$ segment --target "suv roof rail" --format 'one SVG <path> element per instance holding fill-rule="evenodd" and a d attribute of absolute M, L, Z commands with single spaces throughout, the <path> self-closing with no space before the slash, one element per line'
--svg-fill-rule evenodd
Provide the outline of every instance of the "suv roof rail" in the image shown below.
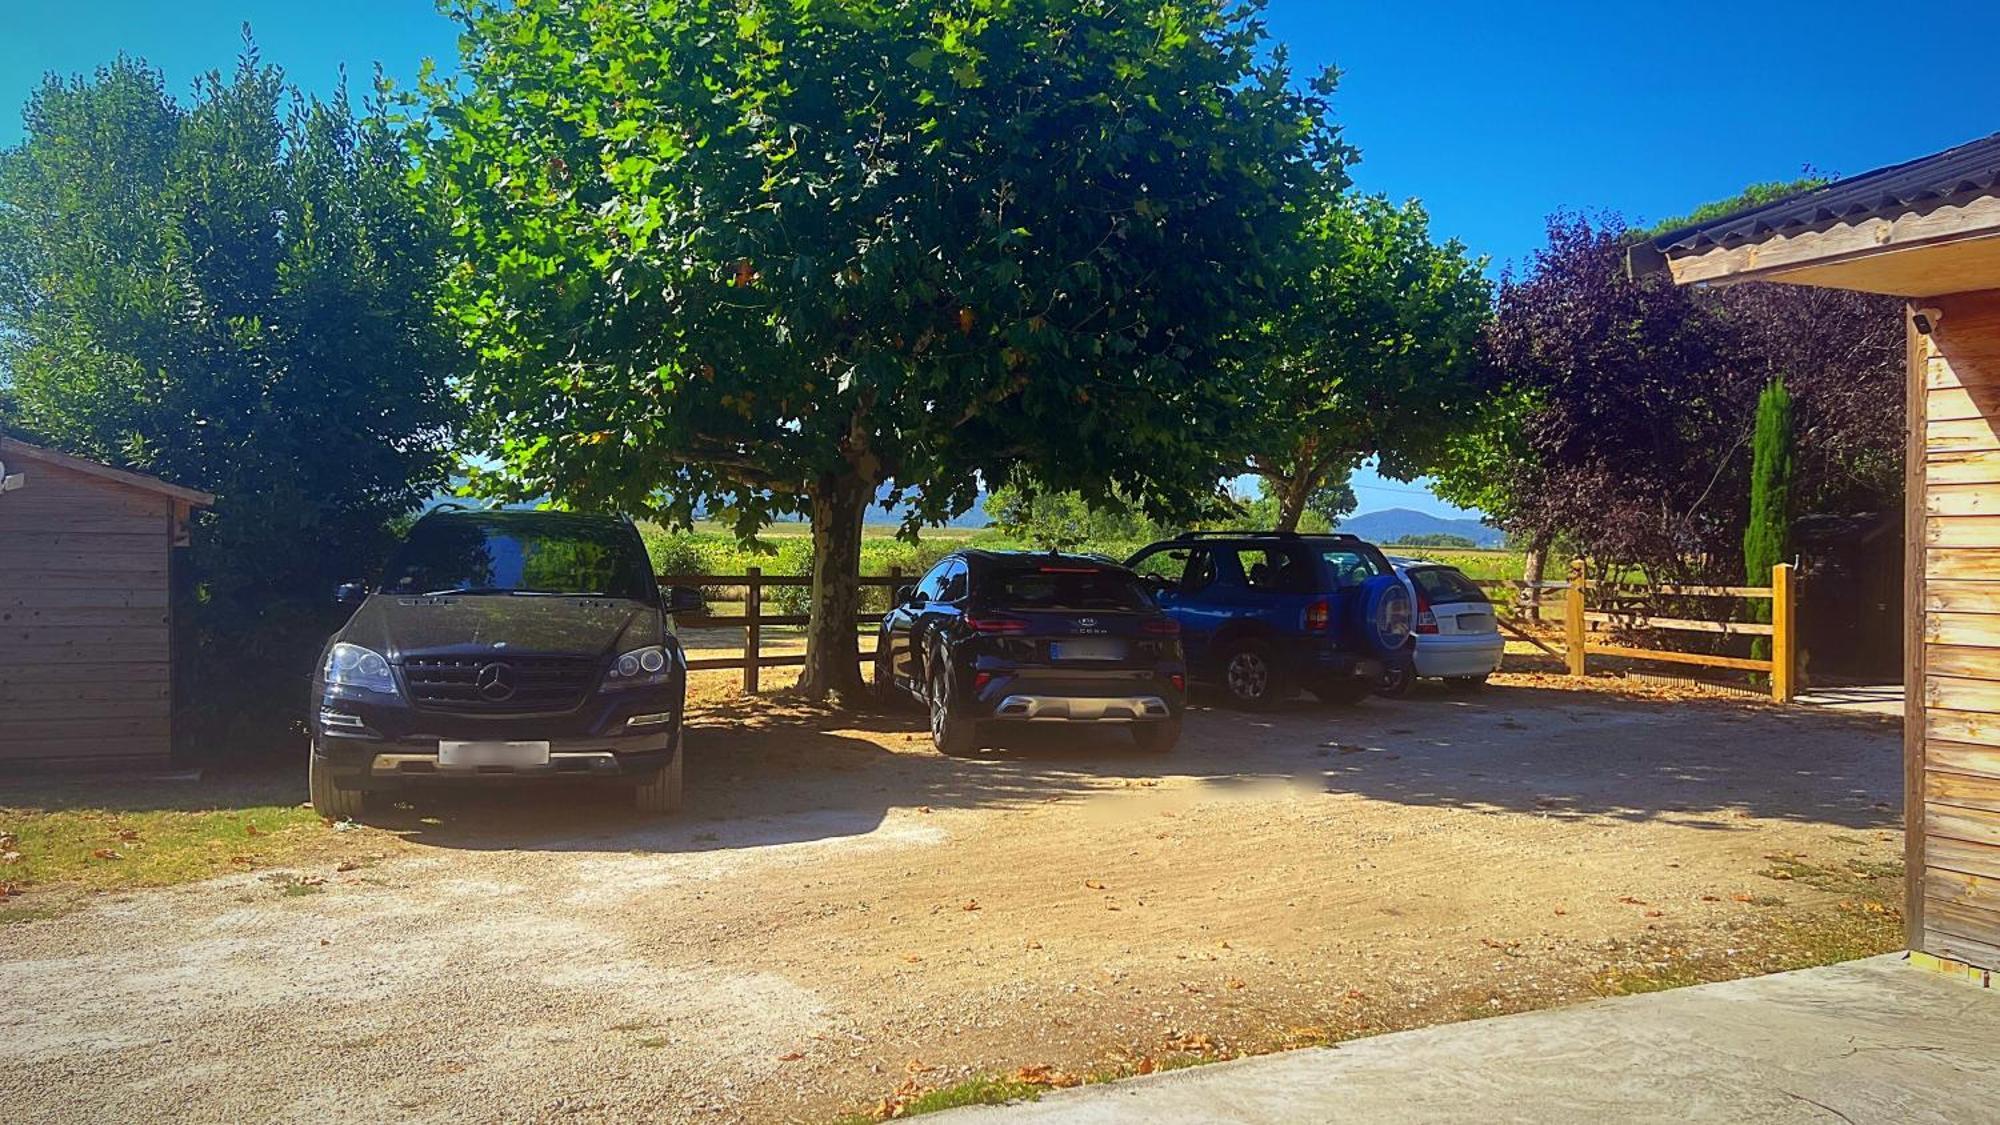
<path fill-rule="evenodd" d="M 1179 533 L 1176 539 L 1223 538 L 1253 538 L 1300 539 L 1308 538 L 1359 539 L 1350 533 L 1331 532 L 1317 533 L 1301 533 L 1293 531 L 1247 530 L 1190 530 Z"/>

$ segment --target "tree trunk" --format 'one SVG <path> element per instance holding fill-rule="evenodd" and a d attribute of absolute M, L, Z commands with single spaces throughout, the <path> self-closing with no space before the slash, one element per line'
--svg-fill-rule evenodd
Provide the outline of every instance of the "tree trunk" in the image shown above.
<path fill-rule="evenodd" d="M 1278 516 L 1275 530 L 1283 532 L 1296 531 L 1314 487 L 1313 481 L 1306 472 L 1302 471 L 1296 478 L 1276 480 L 1278 500 Z"/>
<path fill-rule="evenodd" d="M 1528 584 L 1526 592 L 1528 596 L 1527 604 L 1529 617 L 1538 622 L 1541 618 L 1540 601 L 1536 584 L 1543 580 L 1551 537 L 1548 532 L 1538 531 L 1532 535 L 1524 557 L 1523 581 Z"/>
<path fill-rule="evenodd" d="M 864 685 L 860 670 L 855 620 L 860 610 L 860 553 L 864 518 L 875 491 L 863 477 L 850 473 L 823 476 L 809 491 L 811 528 L 814 550 L 806 661 L 797 689 L 800 694 L 815 701 L 841 695 L 851 702 L 859 698 Z"/>

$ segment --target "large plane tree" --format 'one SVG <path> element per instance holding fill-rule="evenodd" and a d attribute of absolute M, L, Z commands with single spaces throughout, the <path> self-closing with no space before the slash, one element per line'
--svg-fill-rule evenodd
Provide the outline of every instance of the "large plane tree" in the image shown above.
<path fill-rule="evenodd" d="M 597 504 L 684 521 L 700 506 L 728 507 L 746 533 L 774 515 L 804 511 L 813 523 L 814 570 L 804 694 L 858 688 L 857 583 L 863 514 L 886 484 L 912 503 L 915 520 L 948 518 L 1020 467 L 1051 488 L 1125 497 L 1164 514 L 1211 495 L 1244 400 L 1235 353 L 1284 288 L 1304 200 L 1343 182 L 1347 153 L 1324 117 L 1330 74 L 1301 86 L 1267 38 L 1257 7 L 1213 0 L 820 0 L 811 4 L 755 0 L 462 0 L 462 78 L 424 82 L 413 140 L 455 224 L 460 260 L 448 300 L 478 357 L 468 394 L 496 465 L 477 482 L 495 494 Z"/>

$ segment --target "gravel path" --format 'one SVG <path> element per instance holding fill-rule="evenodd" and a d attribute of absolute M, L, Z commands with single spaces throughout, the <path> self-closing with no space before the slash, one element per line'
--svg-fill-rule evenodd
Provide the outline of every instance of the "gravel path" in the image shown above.
<path fill-rule="evenodd" d="M 102 898 L 69 917 L 0 929 L 0 1121 L 511 1120 L 820 1121 L 904 1089 L 1039 1063 L 1075 1072 L 1183 1049 L 1263 1049 L 1320 1029 L 1382 1027 L 1527 1006 L 1634 941 L 1726 942 L 1771 883 L 1767 854 L 1890 861 L 1899 857 L 1900 747 L 1895 723 L 1741 704 L 1559 691 L 1516 677 L 1479 696 L 1426 695 L 1347 710 L 1301 705 L 1269 715 L 1196 713 L 1174 755 L 1141 755 L 1120 735 L 1047 734 L 972 761 L 930 754 L 913 716 L 835 718 L 728 700 L 717 690 L 690 737 L 690 815 L 643 822 L 616 795 L 586 790 L 430 794 L 384 816 L 382 861 L 349 871 L 299 869 Z M 1787 884 L 1786 909 L 1824 908 L 1834 895 Z"/>

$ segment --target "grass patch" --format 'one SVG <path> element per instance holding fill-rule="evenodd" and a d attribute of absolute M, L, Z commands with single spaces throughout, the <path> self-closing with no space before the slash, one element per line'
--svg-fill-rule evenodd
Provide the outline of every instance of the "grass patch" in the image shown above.
<path fill-rule="evenodd" d="M 341 835 L 301 801 L 303 786 L 296 773 L 222 782 L 79 777 L 25 780 L 11 788 L 0 812 L 0 876 L 0 921 L 15 922 L 57 916 L 87 893 L 171 885 L 325 856 Z M 283 894 L 311 894 L 320 886 L 296 883 L 284 886 Z"/>
<path fill-rule="evenodd" d="M 1035 1101 L 1049 1086 L 990 1075 L 981 1075 L 947 1086 L 906 1094 L 899 1094 L 884 1100 L 874 1113 L 849 1114 L 835 1119 L 835 1125 L 868 1125 L 894 1117 L 898 1119 L 973 1105 L 996 1105 L 1014 1101 Z"/>

